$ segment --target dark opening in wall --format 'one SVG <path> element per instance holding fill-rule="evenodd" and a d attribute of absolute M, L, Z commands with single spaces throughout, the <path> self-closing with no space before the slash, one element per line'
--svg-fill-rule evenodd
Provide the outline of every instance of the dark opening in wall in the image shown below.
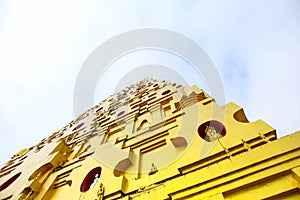
<path fill-rule="evenodd" d="M 163 92 L 162 95 L 166 95 L 170 93 L 172 91 L 169 90 L 167 90 Z"/>
<path fill-rule="evenodd" d="M 9 179 L 0 186 L 0 191 L 2 191 L 12 184 L 21 174 L 21 172 L 18 173 Z"/>
<path fill-rule="evenodd" d="M 101 173 L 101 167 L 97 167 L 93 169 L 86 175 L 86 176 L 83 181 L 80 187 L 80 191 L 83 192 L 85 192 L 92 188 L 97 182 L 100 177 Z"/>
<path fill-rule="evenodd" d="M 120 116 L 124 114 L 125 112 L 126 111 L 123 111 L 119 112 L 117 116 L 119 117 Z"/>
<path fill-rule="evenodd" d="M 82 123 L 76 126 L 76 127 L 71 130 L 74 131 L 75 131 L 81 128 L 84 124 L 85 123 Z"/>
<path fill-rule="evenodd" d="M 212 121 L 208 121 L 202 124 L 198 127 L 198 133 L 201 138 L 208 142 L 212 142 L 217 140 L 220 138 L 225 136 L 226 134 L 226 129 L 224 125 L 220 122 L 215 120 L 210 120 Z"/>

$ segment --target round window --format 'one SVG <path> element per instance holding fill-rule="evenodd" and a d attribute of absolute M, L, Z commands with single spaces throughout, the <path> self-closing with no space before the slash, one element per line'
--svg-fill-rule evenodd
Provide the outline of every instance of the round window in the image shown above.
<path fill-rule="evenodd" d="M 220 122 L 215 120 L 210 120 L 212 121 L 208 121 L 202 124 L 198 127 L 198 133 L 201 138 L 208 142 L 210 142 L 218 140 L 220 138 L 225 136 L 226 134 L 226 129 L 224 125 Z"/>
<path fill-rule="evenodd" d="M 98 178 L 99 180 L 101 173 L 101 169 L 102 171 L 101 167 L 97 167 L 93 169 L 86 175 L 86 176 L 83 181 L 80 187 L 80 191 L 82 192 L 86 192 L 87 191 L 93 187 L 95 186 L 98 181 Z"/>

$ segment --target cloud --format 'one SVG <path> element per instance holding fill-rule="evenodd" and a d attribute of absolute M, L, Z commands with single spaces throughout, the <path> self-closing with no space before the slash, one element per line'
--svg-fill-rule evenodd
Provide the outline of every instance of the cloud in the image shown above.
<path fill-rule="evenodd" d="M 251 121 L 261 118 L 274 127 L 278 129 L 278 135 L 282 136 L 300 129 L 297 122 L 300 117 L 300 108 L 298 103 L 300 99 L 300 95 L 297 91 L 300 84 L 300 80 L 298 77 L 300 70 L 299 66 L 300 62 L 298 54 L 300 49 L 300 17 L 298 12 L 300 4 L 296 1 L 264 1 L 263 3 L 258 1 L 245 2 L 233 1 L 204 3 L 200 1 L 197 5 L 185 5 L 184 9 L 190 11 L 183 14 L 181 8 L 182 4 L 178 6 L 178 24 L 181 24 L 174 30 L 180 30 L 195 39 L 206 49 L 208 53 L 215 62 L 223 79 L 226 93 L 227 101 L 233 101 L 245 108 L 245 111 Z"/>
<path fill-rule="evenodd" d="M 298 77 L 300 70 L 299 66 L 300 62 L 299 54 L 300 50 L 300 16 L 298 12 L 299 3 L 291 1 L 289 5 L 282 1 L 258 7 L 253 12 L 253 19 L 248 28 L 249 32 L 248 36 L 249 40 L 245 45 L 247 48 L 247 56 L 249 63 L 248 69 L 250 74 L 249 95 L 248 105 L 250 110 L 255 110 L 257 114 L 251 113 L 252 116 L 260 116 L 272 125 L 278 128 L 279 134 L 281 136 L 300 129 L 297 122 L 300 118 L 300 107 L 298 103 L 300 100 L 298 85 L 300 85 L 300 80 Z M 264 9 L 267 5 L 269 10 Z"/>
<path fill-rule="evenodd" d="M 31 146 L 72 120 L 72 114 L 73 90 L 77 74 L 86 57 L 99 45 L 107 39 L 121 32 L 144 27 L 153 27 L 170 29 L 186 35 L 200 44 L 216 64 L 224 82 L 227 100 L 236 102 L 245 108 L 246 113 L 251 120 L 261 118 L 279 130 L 280 136 L 299 129 L 300 109 L 299 105 L 300 97 L 298 86 L 300 84 L 298 76 L 299 72 L 300 32 L 299 5 L 298 1 L 253 1 L 249 2 L 229 1 L 199 1 L 192 3 L 177 1 L 152 2 L 140 1 L 123 2 L 117 1 L 102 2 L 96 1 L 87 2 L 61 1 L 30 1 L 12 1 L 1 6 L 0 13 L 0 95 L 0 116 L 1 134 L 0 149 L 1 153 L 0 164 L 6 161 L 16 150 Z"/>

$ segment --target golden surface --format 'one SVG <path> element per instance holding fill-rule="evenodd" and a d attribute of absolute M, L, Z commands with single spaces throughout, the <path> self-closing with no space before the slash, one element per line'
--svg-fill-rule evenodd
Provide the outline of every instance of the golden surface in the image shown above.
<path fill-rule="evenodd" d="M 153 199 L 261 199 L 300 199 L 300 132 L 294 133 L 280 139 L 276 140 L 276 131 L 262 120 L 252 122 L 248 121 L 242 108 L 232 102 L 224 106 L 218 106 L 211 97 L 197 87 L 182 86 L 165 82 L 160 83 L 149 78 L 133 85 L 101 102 L 81 115 L 77 118 L 36 145 L 27 149 L 20 150 L 5 164 L 0 167 L 0 199 L 120 199 L 124 200 Z"/>

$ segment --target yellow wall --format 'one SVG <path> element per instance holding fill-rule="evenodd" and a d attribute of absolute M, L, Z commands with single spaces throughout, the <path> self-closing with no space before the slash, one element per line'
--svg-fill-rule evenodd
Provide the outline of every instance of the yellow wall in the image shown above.
<path fill-rule="evenodd" d="M 300 181 L 300 131 L 277 140 L 275 130 L 260 119 L 249 123 L 242 108 L 232 102 L 222 106 L 217 105 L 211 97 L 197 87 L 182 86 L 166 82 L 157 82 L 151 79 L 146 79 L 110 97 L 84 113 L 61 129 L 58 130 L 35 146 L 20 151 L 13 156 L 11 160 L 0 167 L 0 199 L 126 199 L 130 200 L 147 199 L 289 199 L 300 199 L 299 185 Z"/>

